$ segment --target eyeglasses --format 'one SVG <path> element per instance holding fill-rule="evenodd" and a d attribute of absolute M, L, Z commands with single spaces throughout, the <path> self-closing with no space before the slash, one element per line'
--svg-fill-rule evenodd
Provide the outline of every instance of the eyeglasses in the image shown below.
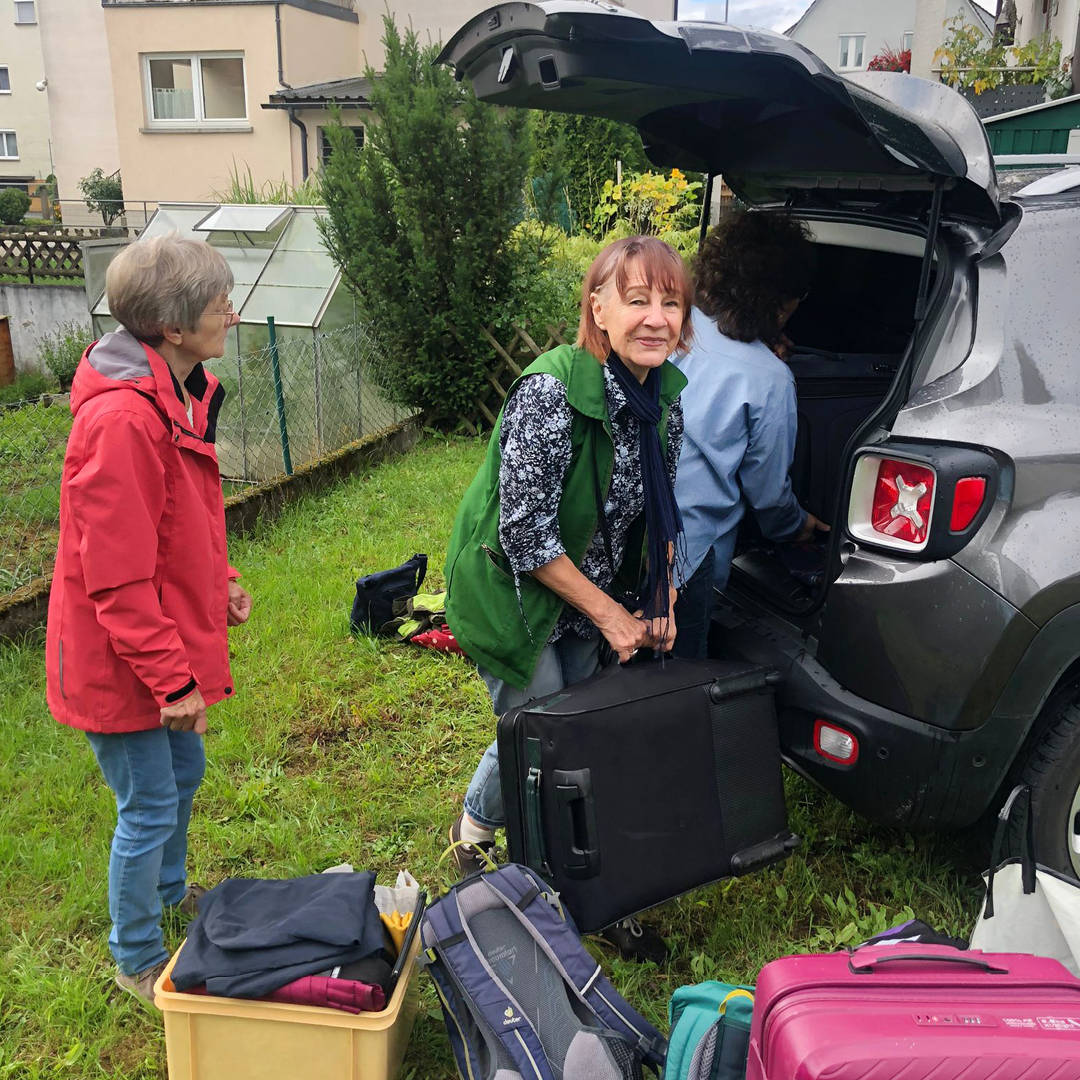
<path fill-rule="evenodd" d="M 205 311 L 202 316 L 225 316 L 234 314 L 234 305 L 230 300 L 225 309 L 221 311 Z"/>

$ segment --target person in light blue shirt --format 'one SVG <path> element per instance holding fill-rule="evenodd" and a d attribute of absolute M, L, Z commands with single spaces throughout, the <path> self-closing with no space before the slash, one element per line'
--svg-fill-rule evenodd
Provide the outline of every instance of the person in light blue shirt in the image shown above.
<path fill-rule="evenodd" d="M 694 346 L 677 364 L 689 380 L 682 396 L 685 430 L 675 489 L 685 531 L 686 557 L 683 587 L 675 611 L 678 630 L 674 653 L 687 658 L 705 658 L 713 589 L 727 584 L 739 524 L 749 510 L 765 538 L 776 542 L 804 541 L 829 528 L 800 506 L 789 479 L 797 433 L 796 381 L 783 358 L 791 344 L 783 334 L 785 324 L 807 293 L 814 269 L 813 251 L 806 225 L 786 215 L 749 212 L 734 215 L 711 230 L 698 256 L 695 271 L 696 301 L 692 317 Z"/>

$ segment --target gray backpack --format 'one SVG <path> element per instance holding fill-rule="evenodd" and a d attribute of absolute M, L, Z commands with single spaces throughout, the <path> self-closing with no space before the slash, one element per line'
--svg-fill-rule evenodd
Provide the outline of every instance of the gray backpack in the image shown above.
<path fill-rule="evenodd" d="M 427 967 L 439 996 L 460 1076 L 468 1080 L 641 1080 L 643 1064 L 660 1075 L 667 1046 L 661 1034 L 630 1007 L 605 978 L 548 886 L 532 870 L 512 864 L 464 879 L 427 910 L 423 923 L 421 963 Z"/>

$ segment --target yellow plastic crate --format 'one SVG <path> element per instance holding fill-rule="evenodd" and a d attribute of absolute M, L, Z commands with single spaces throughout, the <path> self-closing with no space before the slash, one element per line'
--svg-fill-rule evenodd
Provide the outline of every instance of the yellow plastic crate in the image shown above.
<path fill-rule="evenodd" d="M 329 1080 L 393 1080 L 402 1062 L 417 1011 L 418 983 L 415 959 L 420 947 L 420 933 L 415 935 L 405 967 L 386 1009 L 377 1013 L 352 1014 L 329 1008 L 181 993 L 176 991 L 170 978 L 179 950 L 155 984 L 155 1002 L 164 1015 L 169 1080 L 295 1080 L 300 1076 Z"/>

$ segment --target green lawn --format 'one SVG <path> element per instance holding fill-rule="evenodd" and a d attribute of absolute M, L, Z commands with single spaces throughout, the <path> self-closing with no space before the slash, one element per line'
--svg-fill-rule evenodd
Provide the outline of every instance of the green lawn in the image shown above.
<path fill-rule="evenodd" d="M 0 408 L 0 596 L 50 571 L 55 554 L 58 533 L 60 480 L 67 439 L 72 425 L 72 418 L 66 398 L 47 405 L 39 403 L 17 408 Z"/>
<path fill-rule="evenodd" d="M 448 879 L 438 860 L 473 767 L 494 728 L 480 678 L 460 659 L 349 635 L 346 618 L 356 574 L 394 565 L 416 551 L 428 551 L 436 585 L 456 503 L 484 453 L 476 440 L 430 441 L 297 507 L 250 539 L 232 542 L 230 553 L 256 603 L 252 621 L 231 636 L 237 697 L 212 709 L 208 771 L 192 817 L 190 862 L 196 879 L 210 886 L 228 875 L 286 876 L 314 872 L 341 861 L 378 870 L 384 882 L 405 865 L 431 889 Z M 114 807 L 82 736 L 51 721 L 44 705 L 44 668 L 40 640 L 0 648 L 0 1003 L 0 1077 L 164 1077 L 165 1051 L 161 1022 L 114 988 L 107 944 L 106 873 Z M 956 838 L 911 835 L 869 826 L 797 778 L 788 777 L 792 827 L 806 838 L 803 849 L 785 865 L 693 893 L 652 915 L 673 949 L 666 967 L 626 965 L 599 951 L 621 992 L 658 1023 L 674 987 L 707 978 L 747 982 L 768 959 L 793 951 L 831 948 L 892 924 L 912 912 L 953 933 L 968 931 L 978 904 L 977 870 Z M 417 1080 L 454 1077 L 447 1039 L 427 987 L 403 1076 Z M 172 924 L 168 944 L 180 944 L 182 929 Z"/>

